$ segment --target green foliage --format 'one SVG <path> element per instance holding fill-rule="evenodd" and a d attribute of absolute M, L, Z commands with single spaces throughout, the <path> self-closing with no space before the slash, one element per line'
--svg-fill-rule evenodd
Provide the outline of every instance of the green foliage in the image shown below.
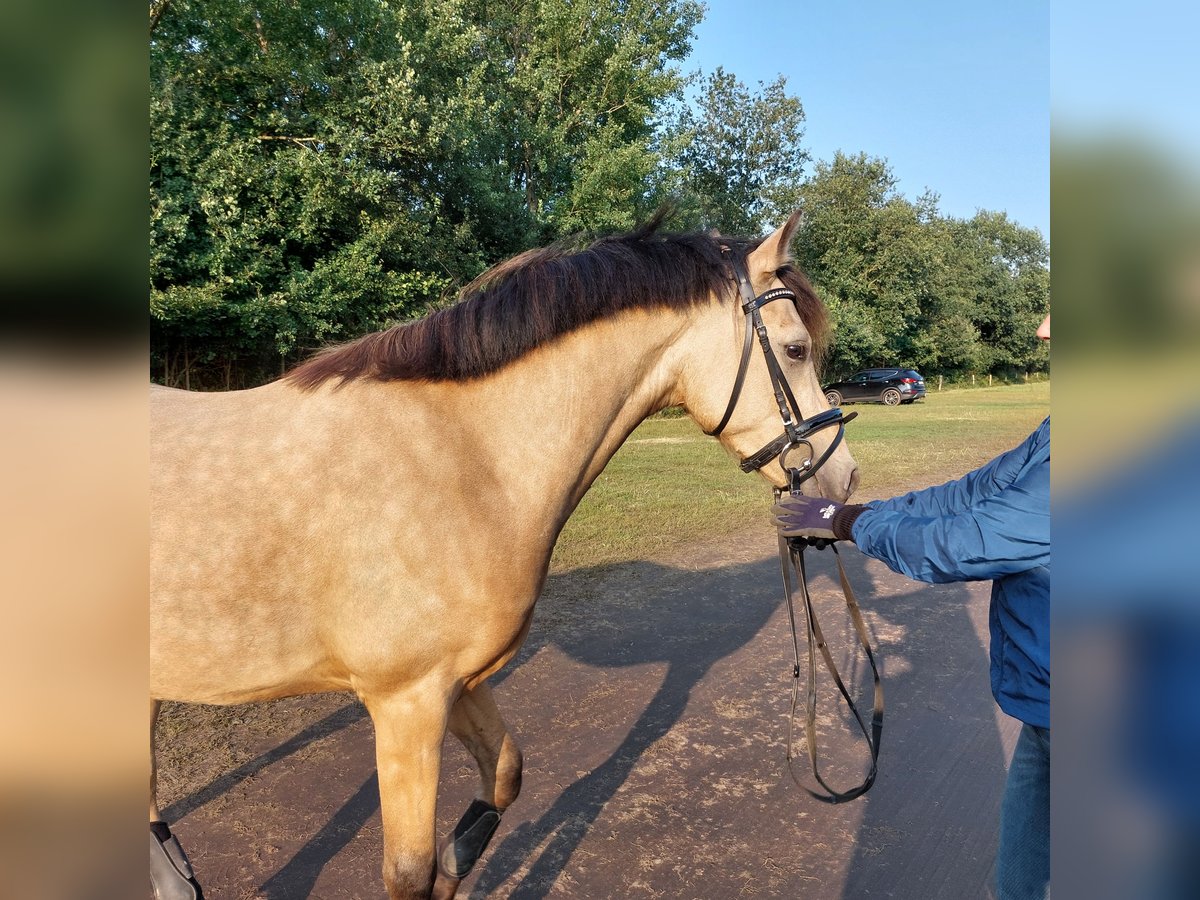
<path fill-rule="evenodd" d="M 837 373 L 871 363 L 906 363 L 934 373 L 1029 371 L 1045 366 L 1045 353 L 1030 337 L 1048 302 L 1048 254 L 1041 236 L 991 212 L 962 222 L 941 217 L 932 193 L 910 201 L 899 194 L 886 161 L 861 154 L 819 163 L 805 181 L 804 108 L 781 78 L 752 90 L 724 69 L 694 81 L 690 100 L 679 67 L 704 8 L 698 0 L 540 0 L 506 5 L 467 0 L 160 0 L 151 33 L 150 294 L 152 376 L 188 387 L 243 387 L 269 380 L 314 347 L 399 323 L 446 301 L 484 268 L 525 249 L 590 233 L 630 229 L 666 200 L 677 205 L 673 226 L 761 235 L 802 205 L 808 216 L 796 249 L 833 313 L 837 331 L 832 370 Z"/>
<path fill-rule="evenodd" d="M 718 229 L 726 234 L 763 234 L 787 218 L 797 206 L 802 169 L 811 156 L 802 145 L 805 115 L 800 99 L 786 93 L 786 79 L 781 76 L 754 94 L 732 74 L 719 68 L 701 84 L 694 104 L 682 106 L 670 127 L 679 148 L 676 187 L 686 226 Z"/>
<path fill-rule="evenodd" d="M 1028 339 L 1049 310 L 1049 251 L 1040 234 L 1010 221 L 1005 214 L 981 211 L 973 218 L 958 225 L 958 246 L 973 276 L 968 285 L 974 324 L 980 334 L 978 371 L 1007 374 L 1043 370 L 1049 363 L 1044 344 Z"/>
<path fill-rule="evenodd" d="M 435 112 L 427 98 L 438 73 L 419 68 L 420 54 L 405 34 L 406 20 L 370 0 L 304 0 L 250 4 L 237 0 L 172 3 L 153 35 L 151 51 L 151 303 L 153 348 L 165 378 L 171 380 L 180 363 L 201 382 L 215 380 L 210 367 L 253 383 L 279 371 L 283 363 L 322 341 L 382 327 L 429 304 L 454 279 L 483 264 L 484 249 L 430 213 L 442 200 L 430 184 L 429 161 L 454 157 L 457 148 L 447 134 L 449 122 L 472 113 L 471 101 L 450 99 Z"/>
<path fill-rule="evenodd" d="M 795 252 L 832 312 L 836 337 L 828 368 L 831 376 L 843 376 L 865 366 L 902 365 L 918 368 L 925 374 L 975 372 L 1015 373 L 1044 370 L 1048 365 L 1047 352 L 1034 335 L 1049 306 L 1048 248 L 1039 232 L 1012 223 L 1004 213 L 980 212 L 968 221 L 945 218 L 937 211 L 938 197 L 928 192 L 913 202 L 896 192 L 896 181 L 884 159 L 838 153 L 831 162 L 818 162 L 814 174 L 801 188 L 806 223 L 795 242 Z"/>
<path fill-rule="evenodd" d="M 495 123 L 503 140 L 502 153 L 510 169 L 510 186 L 523 197 L 526 215 L 534 227 L 535 243 L 584 231 L 628 229 L 646 212 L 642 198 L 658 159 L 652 149 L 655 108 L 682 87 L 681 76 L 670 64 L 687 56 L 691 31 L 701 18 L 701 6 L 691 0 L 540 0 L 497 8 L 480 6 L 480 19 L 489 31 L 495 76 L 491 85 L 500 113 Z"/>
<path fill-rule="evenodd" d="M 671 61 L 683 58 L 702 7 L 691 0 L 548 0 L 498 7 L 475 0 L 418 0 L 397 4 L 365 0 L 177 0 L 166 6 L 151 39 L 151 265 L 152 368 L 161 380 L 222 387 L 258 383 L 320 343 L 375 330 L 421 313 L 499 258 L 579 231 L 629 228 L 647 212 L 646 184 L 659 159 L 652 148 L 655 106 L 683 84 Z"/>

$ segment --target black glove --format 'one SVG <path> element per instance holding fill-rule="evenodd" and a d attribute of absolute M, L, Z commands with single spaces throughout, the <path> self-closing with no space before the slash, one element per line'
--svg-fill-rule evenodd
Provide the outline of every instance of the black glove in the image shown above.
<path fill-rule="evenodd" d="M 858 504 L 845 505 L 824 498 L 799 495 L 788 495 L 781 498 L 774 507 L 777 528 L 782 536 L 789 538 L 811 538 L 829 540 L 843 540 L 852 539 L 851 530 L 854 522 L 866 507 Z"/>

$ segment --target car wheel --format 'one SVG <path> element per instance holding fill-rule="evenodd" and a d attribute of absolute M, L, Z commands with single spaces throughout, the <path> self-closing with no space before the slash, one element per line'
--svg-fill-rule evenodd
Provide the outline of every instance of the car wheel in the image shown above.
<path fill-rule="evenodd" d="M 839 407 L 843 401 L 842 395 L 837 390 L 830 390 L 825 395 L 826 400 L 831 407 Z"/>
<path fill-rule="evenodd" d="M 901 395 L 899 391 L 893 388 L 889 388 L 882 393 L 881 398 L 882 402 L 888 405 L 894 406 L 899 404 L 901 401 Z"/>

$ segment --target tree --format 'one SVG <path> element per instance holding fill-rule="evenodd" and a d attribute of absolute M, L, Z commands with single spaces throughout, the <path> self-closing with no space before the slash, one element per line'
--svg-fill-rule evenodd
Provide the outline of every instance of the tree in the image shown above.
<path fill-rule="evenodd" d="M 666 190 L 677 192 L 686 226 L 717 229 L 729 234 L 760 234 L 784 220 L 796 208 L 803 169 L 811 156 L 802 146 L 805 116 L 801 101 L 786 92 L 786 79 L 782 76 L 752 93 L 740 80 L 720 67 L 700 85 L 694 102 L 680 107 L 663 140 L 677 147 L 677 170 L 665 177 Z"/>
<path fill-rule="evenodd" d="M 680 92 L 684 80 L 673 63 L 687 57 L 692 30 L 702 17 L 703 6 L 693 0 L 540 0 L 496 7 L 480 2 L 475 16 L 485 30 L 491 76 L 487 86 L 495 114 L 492 121 L 497 159 L 507 170 L 511 188 L 521 196 L 533 231 L 531 245 L 579 232 L 629 229 L 647 214 L 647 183 L 659 160 L 655 150 L 655 120 L 662 103 Z"/>
<path fill-rule="evenodd" d="M 1048 356 L 1045 346 L 1029 338 L 1049 310 L 1049 250 L 1040 233 L 1011 221 L 1005 213 L 980 210 L 972 219 L 952 223 L 953 238 L 961 255 L 963 270 L 969 273 L 966 280 L 971 322 L 979 335 L 978 368 L 983 371 L 1007 375 L 1046 368 Z"/>
<path fill-rule="evenodd" d="M 255 380 L 268 376 L 301 348 L 389 322 L 430 301 L 456 277 L 465 276 L 481 249 L 434 215 L 439 200 L 431 182 L 429 162 L 454 156 L 447 134 L 475 109 L 469 98 L 433 107 L 416 64 L 421 53 L 405 35 L 402 22 L 371 0 L 266 0 L 255 5 L 237 0 L 175 1 L 160 18 L 151 42 L 151 303 L 153 344 L 165 369 L 181 358 L 185 368 L 246 369 Z"/>
<path fill-rule="evenodd" d="M 453 297 L 457 288 L 491 264 L 533 246 L 583 233 L 630 229 L 668 197 L 679 203 L 674 226 L 762 234 L 803 203 L 807 217 L 795 248 L 832 311 L 837 333 L 833 370 L 902 362 L 935 371 L 1012 371 L 1045 365 L 1045 353 L 1026 339 L 1048 302 L 1047 250 L 1041 236 L 991 212 L 964 222 L 941 217 L 932 192 L 910 201 L 901 195 L 885 159 L 840 153 L 805 175 L 804 108 L 781 78 L 752 90 L 722 68 L 700 81 L 687 101 L 679 68 L 704 7 L 696 0 L 544 0 L 499 4 L 478 0 L 154 0 L 151 4 L 150 294 L 152 369 L 158 379 L 193 387 L 242 387 L 268 380 L 310 348 L 401 322 Z"/>
<path fill-rule="evenodd" d="M 928 191 L 912 202 L 896 191 L 896 179 L 884 159 L 838 153 L 831 162 L 820 162 L 801 190 L 806 218 L 796 240 L 795 253 L 831 309 L 836 335 L 830 370 L 840 376 L 863 366 L 900 364 L 946 374 L 975 371 L 1009 374 L 1046 367 L 1046 352 L 1032 337 L 1049 304 L 1048 248 L 1038 232 L 1015 225 L 1004 213 L 980 212 L 968 222 L 941 216 L 936 195 Z"/>
<path fill-rule="evenodd" d="M 910 343 L 918 311 L 914 270 L 927 266 L 927 248 L 922 241 L 917 210 L 895 191 L 895 178 L 884 160 L 862 154 L 847 156 L 839 151 L 831 162 L 818 162 L 814 174 L 801 189 L 806 220 L 795 241 L 796 258 L 820 289 L 830 308 L 837 336 L 829 366 L 838 373 L 865 365 L 888 364 L 897 344 Z"/>
<path fill-rule="evenodd" d="M 361 0 L 174 0 L 151 8 L 151 307 L 153 363 L 160 378 L 221 386 L 262 381 L 312 346 L 391 325 L 445 299 L 483 268 L 513 253 L 580 230 L 627 228 L 645 211 L 648 173 L 658 166 L 652 143 L 655 108 L 683 84 L 671 62 L 683 57 L 702 8 L 692 0 L 549 0 L 498 7 L 478 0 L 413 0 L 400 4 Z"/>

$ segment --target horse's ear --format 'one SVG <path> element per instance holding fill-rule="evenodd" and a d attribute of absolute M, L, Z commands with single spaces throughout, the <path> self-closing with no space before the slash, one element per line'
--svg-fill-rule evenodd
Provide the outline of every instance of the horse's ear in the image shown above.
<path fill-rule="evenodd" d="M 756 288 L 770 281 L 776 271 L 791 261 L 790 244 L 802 220 L 803 214 L 798 210 L 792 214 L 786 222 L 769 236 L 749 255 L 747 260 L 750 277 Z"/>

